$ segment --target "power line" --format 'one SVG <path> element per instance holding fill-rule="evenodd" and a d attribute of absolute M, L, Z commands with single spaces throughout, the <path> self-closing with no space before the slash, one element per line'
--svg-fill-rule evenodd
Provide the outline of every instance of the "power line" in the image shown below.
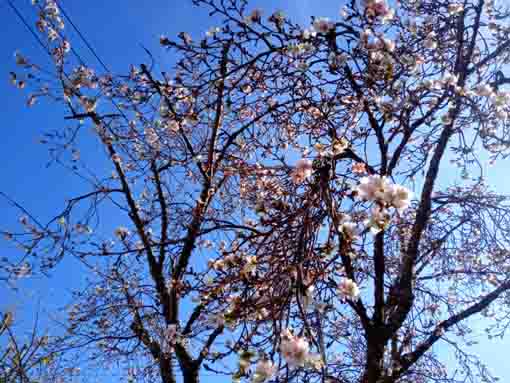
<path fill-rule="evenodd" d="M 111 74 L 111 72 L 104 62 L 99 56 L 80 30 L 77 26 L 72 20 L 68 14 L 63 8 L 60 1 L 58 2 L 56 1 L 58 6 L 60 10 L 64 16 L 74 29 L 90 51 L 91 51 L 94 56 L 105 70 L 107 73 Z M 108 97 L 111 102 L 127 123 L 129 123 L 129 120 L 125 114 L 118 105 L 112 97 Z M 77 54 L 78 59 L 83 62 Z"/>
<path fill-rule="evenodd" d="M 49 47 L 45 45 L 41 39 L 33 29 L 19 10 L 12 2 L 11 0 L 5 0 L 10 7 L 35 39 L 47 54 L 52 57 Z M 67 13 L 59 6 L 64 16 L 70 23 L 76 31 L 80 37 L 91 51 L 96 58 L 107 72 L 111 73 L 108 68 L 95 52 L 95 51 L 77 27 L 72 21 Z M 113 98 L 109 98 L 112 103 L 124 119 L 128 122 L 130 121 L 120 108 Z M 71 48 L 72 52 L 83 66 L 87 66 L 85 62 L 72 46 Z M 67 75 L 63 74 L 67 77 Z"/>
<path fill-rule="evenodd" d="M 74 29 L 90 51 L 91 51 L 94 56 L 102 66 L 107 72 L 112 73 L 104 62 L 99 56 L 91 45 L 76 25 L 71 19 L 69 15 L 67 13 L 62 6 L 61 2 L 58 2 L 58 6 L 60 10 L 64 16 L 69 22 Z"/>
<path fill-rule="evenodd" d="M 32 35 L 38 42 L 46 53 L 51 57 L 51 53 L 50 53 L 48 48 L 42 41 L 38 35 L 37 35 L 21 13 L 17 8 L 11 1 L 12 0 L 6 0 L 6 1 L 11 8 L 29 31 Z"/>
<path fill-rule="evenodd" d="M 51 57 L 52 57 L 52 55 L 50 51 L 48 46 L 44 44 L 38 35 L 28 23 L 27 21 L 22 14 L 17 8 L 11 1 L 12 0 L 6 0 L 6 1 L 11 8 L 22 22 L 32 35 L 38 42 L 47 54 Z M 84 60 L 83 60 L 73 47 L 70 48 L 72 52 L 77 58 L 80 63 L 85 66 Z"/>

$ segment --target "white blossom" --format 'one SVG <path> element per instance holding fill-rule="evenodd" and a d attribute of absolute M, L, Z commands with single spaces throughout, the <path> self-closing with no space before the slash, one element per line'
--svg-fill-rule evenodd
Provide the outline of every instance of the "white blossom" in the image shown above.
<path fill-rule="evenodd" d="M 342 280 L 338 286 L 339 292 L 341 296 L 345 299 L 349 299 L 355 301 L 359 298 L 360 292 L 358 287 L 356 283 L 352 280 L 348 278 L 347 278 L 342 279 Z"/>
<path fill-rule="evenodd" d="M 121 227 L 123 226 L 116 228 L 114 232 L 116 237 L 122 240 L 126 239 L 127 236 L 129 236 L 130 232 L 126 227 Z"/>
<path fill-rule="evenodd" d="M 436 36 L 434 32 L 430 32 L 426 37 L 424 41 L 424 44 L 425 48 L 430 49 L 436 49 L 437 47 L 437 45 Z"/>
<path fill-rule="evenodd" d="M 403 186 L 399 185 L 393 184 L 390 191 L 389 196 L 387 193 L 387 198 L 389 198 L 388 203 L 400 211 L 407 209 L 409 207 L 412 196 L 412 192 L 408 189 Z"/>
<path fill-rule="evenodd" d="M 488 84 L 481 84 L 477 86 L 474 91 L 477 96 L 488 97 L 492 96 L 494 92 L 493 93 L 493 88 Z"/>
<path fill-rule="evenodd" d="M 261 359 L 257 363 L 254 374 L 252 378 L 252 383 L 261 383 L 272 377 L 276 371 L 276 366 L 269 360 L 265 359 Z"/>
<path fill-rule="evenodd" d="M 358 231 L 357 226 L 354 222 L 345 222 L 340 225 L 339 230 L 343 235 L 345 239 L 350 240 L 356 239 Z"/>
<path fill-rule="evenodd" d="M 377 175 L 372 175 L 367 177 L 362 177 L 358 186 L 357 191 L 358 195 L 361 199 L 370 201 L 379 199 L 384 198 L 384 194 L 385 194 L 390 185 L 390 184 L 386 177 Z"/>
<path fill-rule="evenodd" d="M 163 350 L 165 353 L 169 353 L 173 351 L 177 338 L 177 325 L 175 324 L 169 324 L 163 332 L 163 341 L 162 339 Z"/>
<path fill-rule="evenodd" d="M 393 207 L 400 211 L 404 210 L 409 206 L 412 195 L 411 191 L 403 186 L 391 183 L 385 176 L 373 175 L 361 178 L 360 183 L 356 190 L 359 197 L 364 200 L 378 202 L 384 205 L 392 206 Z"/>
<path fill-rule="evenodd" d="M 309 355 L 309 345 L 305 338 L 296 336 L 293 335 L 291 331 L 287 329 L 282 333 L 281 340 L 280 350 L 284 358 L 290 367 L 303 366 L 307 359 Z"/>
<path fill-rule="evenodd" d="M 459 3 L 452 3 L 448 5 L 448 13 L 451 15 L 455 15 L 461 13 L 464 9 L 464 8 L 463 4 Z"/>
<path fill-rule="evenodd" d="M 342 218 L 340 223 L 338 229 L 341 232 L 345 239 L 349 240 L 353 240 L 357 238 L 358 230 L 356 223 L 352 222 L 351 217 L 348 215 L 344 215 Z"/>
<path fill-rule="evenodd" d="M 333 67 L 333 68 L 337 68 L 341 67 L 346 63 L 348 59 L 348 55 L 344 53 L 337 54 L 333 52 L 331 52 L 328 58 L 329 65 Z"/>
<path fill-rule="evenodd" d="M 458 80 L 458 76 L 450 73 L 445 73 L 442 80 L 445 84 L 450 86 L 454 86 L 457 84 Z"/>
<path fill-rule="evenodd" d="M 378 206 L 375 206 L 372 210 L 369 218 L 364 222 L 367 227 L 370 228 L 371 233 L 375 235 L 386 228 L 389 225 L 390 217 L 386 209 L 382 209 Z"/>
<path fill-rule="evenodd" d="M 506 120 L 508 116 L 508 113 L 504 110 L 500 108 L 497 108 L 495 112 L 496 117 L 500 120 Z"/>
<path fill-rule="evenodd" d="M 384 23 L 392 19 L 394 15 L 394 11 L 391 9 L 389 7 L 385 0 L 365 0 L 365 9 L 368 16 L 373 17 L 381 17 Z"/>
<path fill-rule="evenodd" d="M 313 163 L 311 160 L 303 158 L 297 161 L 295 168 L 292 172 L 291 176 L 294 183 L 301 183 L 306 179 L 310 177 L 313 173 Z"/>
<path fill-rule="evenodd" d="M 384 46 L 389 52 L 393 52 L 395 49 L 396 45 L 394 41 L 390 39 L 386 38 L 383 38 L 382 41 L 384 45 Z"/>
<path fill-rule="evenodd" d="M 313 25 L 313 29 L 318 33 L 327 33 L 334 28 L 334 23 L 329 20 L 329 18 L 321 17 L 314 19 Z"/>
<path fill-rule="evenodd" d="M 302 293 L 302 304 L 304 309 L 307 310 L 313 302 L 314 298 L 313 299 L 313 294 L 315 290 L 315 288 L 312 284 L 311 286 L 307 287 L 304 293 L 303 295 Z"/>
<path fill-rule="evenodd" d="M 212 37 L 214 36 L 221 31 L 219 27 L 212 27 L 206 32 L 206 36 L 208 37 Z"/>
<path fill-rule="evenodd" d="M 307 40 L 311 38 L 316 36 L 317 34 L 317 33 L 313 27 L 311 27 L 303 30 L 302 36 L 304 40 Z"/>
<path fill-rule="evenodd" d="M 246 258 L 246 262 L 241 272 L 244 275 L 253 275 L 256 271 L 257 261 L 257 257 L 255 256 L 247 256 Z"/>

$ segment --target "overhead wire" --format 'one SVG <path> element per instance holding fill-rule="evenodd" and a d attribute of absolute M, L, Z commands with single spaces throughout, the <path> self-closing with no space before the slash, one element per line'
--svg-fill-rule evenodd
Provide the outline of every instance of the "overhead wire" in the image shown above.
<path fill-rule="evenodd" d="M 51 57 L 52 57 L 51 53 L 48 46 L 46 46 L 40 38 L 27 21 L 26 19 L 16 6 L 13 4 L 11 0 L 5 0 L 10 7 L 14 12 L 22 23 L 27 29 L 46 53 Z M 68 14 L 63 10 L 59 3 L 59 8 L 61 9 L 62 13 L 76 31 L 80 37 L 91 51 L 102 66 L 107 72 L 111 73 L 106 65 L 95 52 L 95 51 L 77 27 L 71 20 Z M 84 61 L 78 53 L 73 49 L 72 50 L 73 53 L 82 64 L 82 65 L 86 65 Z M 124 118 L 127 120 L 127 118 L 113 99 L 110 98 L 111 102 L 115 105 Z M 200 375 L 205 377 L 216 376 L 215 374 L 209 374 L 205 373 Z M 176 374 L 177 376 L 181 376 L 181 374 Z M 173 366 L 176 367 L 177 363 Z"/>
<path fill-rule="evenodd" d="M 44 44 L 40 37 L 38 35 L 33 29 L 23 15 L 11 0 L 5 0 L 10 7 L 18 18 L 47 54 L 52 57 L 51 53 L 48 46 Z M 77 26 L 71 19 L 68 13 L 62 9 L 60 4 L 58 4 L 61 11 L 64 16 L 69 22 L 78 35 L 83 41 L 87 47 L 105 70 L 111 75 L 111 72 L 104 62 L 99 56 L 80 30 L 79 30 Z M 129 120 L 125 114 L 118 105 L 113 98 L 109 97 L 110 102 L 114 105 L 117 110 L 126 121 L 129 122 Z M 82 66 L 87 66 L 84 59 L 80 55 L 72 46 L 71 51 L 76 57 Z"/>
<path fill-rule="evenodd" d="M 99 56 L 96 52 L 96 51 L 88 41 L 85 37 L 84 35 L 70 17 L 63 7 L 60 1 L 56 1 L 60 10 L 64 16 L 69 22 L 70 24 L 77 33 L 87 47 L 91 52 L 93 55 L 105 70 L 107 72 L 111 73 L 110 69 L 107 66 L 104 62 Z"/>
<path fill-rule="evenodd" d="M 17 16 L 32 35 L 37 41 L 46 53 L 51 56 L 48 46 L 45 45 L 37 34 L 28 23 L 27 21 L 15 5 L 13 4 L 11 0 L 5 0 Z"/>
<path fill-rule="evenodd" d="M 112 73 L 108 67 L 105 63 L 99 56 L 96 51 L 92 46 L 84 35 L 80 30 L 77 25 L 73 22 L 70 16 L 65 10 L 62 6 L 60 1 L 55 0 L 60 10 L 66 19 L 73 28 L 77 33 L 80 38 L 84 43 L 107 73 L 111 75 Z M 108 97 L 111 102 L 127 123 L 129 123 L 129 120 L 125 114 L 118 105 L 112 97 Z"/>

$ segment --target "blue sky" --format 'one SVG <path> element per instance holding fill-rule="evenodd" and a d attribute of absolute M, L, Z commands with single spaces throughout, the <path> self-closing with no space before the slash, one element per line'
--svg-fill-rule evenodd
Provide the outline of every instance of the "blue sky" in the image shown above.
<path fill-rule="evenodd" d="M 4 1 L 0 1 L 0 18 L 2 22 L 2 38 L 0 42 L 0 79 L 0 99 L 3 105 L 2 136 L 0 143 L 1 179 L 0 190 L 14 197 L 38 217 L 48 218 L 61 207 L 64 199 L 71 197 L 78 187 L 64 170 L 54 166 L 47 168 L 48 154 L 45 147 L 36 143 L 43 132 L 63 125 L 63 113 L 56 104 L 40 103 L 28 110 L 25 105 L 27 93 L 13 88 L 8 81 L 8 72 L 15 69 L 13 54 L 17 49 L 36 63 L 50 65 L 48 58 L 33 38 Z M 190 32 L 194 36 L 202 35 L 214 23 L 204 11 L 192 6 L 190 0 L 148 0 L 144 1 L 124 0 L 67 0 L 62 4 L 100 56 L 113 72 L 126 73 L 129 69 L 129 64 L 139 64 L 147 60 L 140 43 L 149 49 L 162 67 L 170 65 L 172 56 L 158 47 L 159 35 L 164 34 L 171 37 L 182 31 Z M 38 303 L 42 314 L 55 314 L 58 307 L 68 302 L 69 291 L 84 282 L 79 267 L 72 262 L 65 262 L 55 273 L 56 278 L 49 280 L 39 278 L 24 282 L 23 294 L 15 294 L 6 291 L 0 286 L 0 309 L 15 308 L 18 318 L 29 325 Z M 266 15 L 277 9 L 281 9 L 295 20 L 305 23 L 311 15 L 337 18 L 342 2 L 330 0 L 259 0 L 250 3 L 265 10 Z M 489 341 L 481 337 L 481 344 L 472 350 L 481 354 L 493 372 L 504 381 L 510 381 L 510 369 L 505 365 L 506 349 L 502 341 Z M 17 213 L 0 201 L 1 216 L 0 228 L 13 227 L 18 217 Z M 12 0 L 33 26 L 35 14 L 29 0 Z M 74 43 L 74 47 L 89 65 L 99 68 L 99 64 L 84 46 Z M 500 180 L 503 172 L 494 170 L 489 176 L 499 188 L 508 189 Z M 8 256 L 13 250 L 0 241 L 0 256 Z M 105 377 L 104 382 L 117 381 Z"/>

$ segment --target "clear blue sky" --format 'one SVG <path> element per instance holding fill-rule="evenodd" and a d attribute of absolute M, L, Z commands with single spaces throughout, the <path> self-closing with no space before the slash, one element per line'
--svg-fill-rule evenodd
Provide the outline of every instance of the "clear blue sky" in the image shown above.
<path fill-rule="evenodd" d="M 41 103 L 28 110 L 25 105 L 27 93 L 13 88 L 8 81 L 8 73 L 15 68 L 13 54 L 17 49 L 35 62 L 49 65 L 48 59 L 34 39 L 20 22 L 4 0 L 0 0 L 1 39 L 0 44 L 0 79 L 0 97 L 2 108 L 0 151 L 1 173 L 0 190 L 13 196 L 32 212 L 42 218 L 48 218 L 61 207 L 64 199 L 70 197 L 78 187 L 65 172 L 57 167 L 46 168 L 48 154 L 44 146 L 35 143 L 43 132 L 63 126 L 62 112 L 57 105 Z M 214 21 L 208 18 L 207 13 L 192 6 L 190 0 L 147 0 L 143 1 L 127 0 L 68 0 L 63 3 L 66 10 L 112 71 L 118 73 L 127 73 L 130 63 L 139 64 L 147 60 L 141 44 L 148 48 L 163 67 L 172 63 L 171 55 L 159 48 L 159 35 L 164 34 L 171 37 L 184 30 L 195 36 L 202 35 L 209 27 L 215 25 Z M 69 291 L 84 281 L 79 268 L 71 262 L 65 262 L 56 273 L 56 278 L 51 280 L 37 279 L 25 283 L 24 294 L 11 294 L 0 285 L 0 309 L 15 308 L 18 314 L 28 325 L 37 307 L 34 303 L 39 300 L 42 314 L 55 314 L 57 308 L 68 302 Z M 342 2 L 330 0 L 260 0 L 251 2 L 254 7 L 261 7 L 267 15 L 278 8 L 296 20 L 304 24 L 310 15 L 325 16 L 336 19 Z M 489 341 L 481 337 L 481 345 L 471 351 L 481 353 L 491 370 L 504 381 L 510 381 L 510 369 L 506 364 L 506 348 L 501 341 Z M 0 201 L 1 220 L 0 228 L 12 227 L 19 216 Z M 13 0 L 22 13 L 33 23 L 35 16 L 29 0 Z M 83 45 L 72 44 L 89 65 L 99 69 L 99 65 Z M 0 256 L 8 256 L 13 251 L 0 241 Z M 490 178 L 495 181 L 503 172 L 494 172 Z M 499 181 L 498 186 L 508 191 L 508 187 Z M 118 380 L 105 378 L 102 382 L 113 382 Z"/>

